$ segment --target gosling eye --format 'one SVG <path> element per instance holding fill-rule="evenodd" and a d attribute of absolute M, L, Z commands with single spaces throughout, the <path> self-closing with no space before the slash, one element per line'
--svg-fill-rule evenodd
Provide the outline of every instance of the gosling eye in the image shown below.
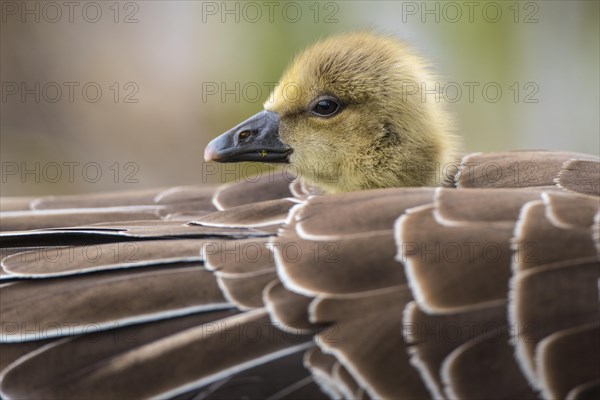
<path fill-rule="evenodd" d="M 328 117 L 333 115 L 341 108 L 336 100 L 329 98 L 319 100 L 315 103 L 310 111 L 314 114 L 321 117 Z"/>
<path fill-rule="evenodd" d="M 246 130 L 243 131 L 238 134 L 239 139 L 244 140 L 250 137 L 253 134 L 250 131 Z"/>

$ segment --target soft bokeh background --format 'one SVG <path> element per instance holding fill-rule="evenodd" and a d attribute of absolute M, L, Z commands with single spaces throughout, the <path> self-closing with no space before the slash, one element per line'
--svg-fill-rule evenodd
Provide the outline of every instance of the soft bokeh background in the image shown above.
<path fill-rule="evenodd" d="M 201 154 L 209 140 L 261 109 L 269 89 L 296 52 L 318 39 L 332 33 L 358 29 L 373 29 L 402 38 L 431 60 L 442 80 L 463 88 L 462 97 L 447 106 L 454 112 L 466 151 L 525 149 L 560 149 L 599 154 L 600 65 L 599 1 L 481 2 L 411 2 L 389 1 L 290 2 L 274 4 L 266 2 L 135 1 L 131 2 L 76 2 L 71 12 L 62 2 L 2 2 L 0 40 L 2 94 L 0 128 L 3 196 L 91 192 L 229 180 L 245 170 L 221 170 L 216 174 L 208 173 Z M 496 103 L 485 97 L 483 86 L 490 83 L 502 89 L 502 98 Z M 478 85 L 469 100 L 467 81 Z M 92 102 L 97 86 L 103 91 L 98 101 Z M 35 83 L 39 83 L 39 102 L 35 100 Z M 34 93 L 22 95 L 22 84 Z M 73 99 L 69 99 L 69 85 L 73 86 Z M 496 96 L 492 87 L 486 95 Z"/>

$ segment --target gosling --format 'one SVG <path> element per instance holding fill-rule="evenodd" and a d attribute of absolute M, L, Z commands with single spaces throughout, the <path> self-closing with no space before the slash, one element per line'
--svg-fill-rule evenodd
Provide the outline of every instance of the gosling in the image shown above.
<path fill-rule="evenodd" d="M 331 193 L 391 187 L 432 186 L 444 184 L 455 170 L 459 142 L 451 128 L 451 121 L 442 103 L 429 93 L 425 97 L 423 91 L 436 87 L 434 77 L 429 73 L 427 64 L 403 43 L 393 38 L 366 32 L 336 35 L 315 44 L 298 55 L 293 61 L 264 105 L 263 110 L 210 142 L 205 151 L 205 161 L 225 162 L 256 161 L 272 163 L 287 163 L 306 183 Z"/>

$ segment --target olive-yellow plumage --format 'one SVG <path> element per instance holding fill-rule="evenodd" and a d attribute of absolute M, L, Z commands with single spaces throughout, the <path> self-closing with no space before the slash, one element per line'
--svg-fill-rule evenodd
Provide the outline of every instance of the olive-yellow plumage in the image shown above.
<path fill-rule="evenodd" d="M 450 120 L 442 104 L 431 94 L 423 98 L 422 89 L 433 90 L 436 85 L 424 61 L 401 42 L 393 38 L 369 33 L 352 33 L 335 36 L 319 42 L 298 55 L 284 74 L 274 92 L 263 106 L 279 115 L 279 137 L 294 150 L 289 159 L 291 165 L 305 180 L 330 192 L 352 191 L 372 188 L 435 185 L 440 183 L 455 159 L 458 139 L 451 133 Z M 335 115 L 325 118 L 316 116 L 309 112 L 314 101 L 324 94 L 339 100 L 341 108 Z"/>
<path fill-rule="evenodd" d="M 330 193 L 389 187 L 424 186 L 436 186 L 451 180 L 455 170 L 457 139 L 451 132 L 451 122 L 436 91 L 440 86 L 428 71 L 426 63 L 403 43 L 393 38 L 365 32 L 338 35 L 319 42 L 301 53 L 295 58 L 264 106 L 264 110 L 215 139 L 205 148 L 206 161 L 232 162 L 249 161 L 290 163 L 292 170 L 305 181 Z"/>

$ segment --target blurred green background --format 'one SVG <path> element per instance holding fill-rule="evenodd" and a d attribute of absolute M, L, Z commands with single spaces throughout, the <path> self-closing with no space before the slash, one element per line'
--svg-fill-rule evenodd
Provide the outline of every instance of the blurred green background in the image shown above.
<path fill-rule="evenodd" d="M 296 52 L 318 39 L 333 33 L 359 29 L 372 29 L 400 37 L 431 61 L 442 83 L 448 83 L 445 102 L 454 114 L 465 151 L 482 151 L 524 149 L 559 149 L 599 154 L 600 64 L 599 1 L 474 2 L 348 1 L 247 2 L 175 1 L 74 2 L 68 7 L 62 2 L 2 1 L 0 42 L 2 92 L 0 134 L 3 196 L 92 192 L 230 180 L 246 170 L 238 166 L 215 173 L 203 163 L 203 150 L 208 141 L 261 109 L 270 88 Z"/>

